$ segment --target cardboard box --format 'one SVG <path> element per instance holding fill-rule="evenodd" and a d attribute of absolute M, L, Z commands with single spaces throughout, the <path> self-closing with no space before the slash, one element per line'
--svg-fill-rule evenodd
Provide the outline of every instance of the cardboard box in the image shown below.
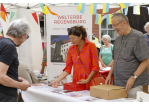
<path fill-rule="evenodd" d="M 143 85 L 143 92 L 148 93 L 149 95 L 149 85 Z"/>
<path fill-rule="evenodd" d="M 94 86 L 91 86 L 90 89 L 90 96 L 96 97 L 108 100 L 116 99 L 121 98 L 127 98 L 127 93 L 125 91 L 125 87 L 116 86 L 112 85 L 98 85 Z"/>

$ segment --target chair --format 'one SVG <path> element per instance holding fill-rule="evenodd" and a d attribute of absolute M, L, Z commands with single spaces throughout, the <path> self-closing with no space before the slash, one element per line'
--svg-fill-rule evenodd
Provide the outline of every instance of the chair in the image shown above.
<path fill-rule="evenodd" d="M 23 78 L 27 80 L 30 84 L 36 83 L 40 83 L 39 82 L 36 75 L 35 74 L 32 70 L 31 68 L 30 68 L 24 63 L 20 61 L 19 60 L 18 74 L 18 76 Z M 23 100 L 21 96 L 21 94 L 19 91 L 18 98 L 18 102 L 23 102 Z"/>
<path fill-rule="evenodd" d="M 36 75 L 34 73 L 31 69 L 32 68 L 30 68 L 23 62 L 19 61 L 18 74 L 18 76 L 23 78 L 27 80 L 30 84 L 37 83 L 39 82 Z"/>

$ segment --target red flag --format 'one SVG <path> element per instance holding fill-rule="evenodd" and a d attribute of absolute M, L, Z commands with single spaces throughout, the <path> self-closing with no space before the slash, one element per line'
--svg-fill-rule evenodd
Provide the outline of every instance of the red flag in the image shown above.
<path fill-rule="evenodd" d="M 34 13 L 32 13 L 32 15 L 34 18 L 37 24 L 38 24 L 38 20 L 36 12 Z"/>
<path fill-rule="evenodd" d="M 8 17 L 6 11 L 2 3 L 1 4 L 1 11 L 3 11 L 6 15 L 8 19 Z"/>

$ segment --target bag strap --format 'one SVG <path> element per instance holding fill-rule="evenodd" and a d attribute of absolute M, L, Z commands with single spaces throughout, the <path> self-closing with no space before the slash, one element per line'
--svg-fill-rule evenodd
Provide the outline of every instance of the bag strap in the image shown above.
<path fill-rule="evenodd" d="M 111 53 L 112 51 L 112 44 L 111 46 Z"/>
<path fill-rule="evenodd" d="M 77 54 L 78 57 L 77 57 L 79 61 L 83 67 L 84 70 L 88 76 L 89 76 L 89 75 L 86 69 L 81 61 L 80 57 L 78 53 L 78 50 L 76 50 Z"/>

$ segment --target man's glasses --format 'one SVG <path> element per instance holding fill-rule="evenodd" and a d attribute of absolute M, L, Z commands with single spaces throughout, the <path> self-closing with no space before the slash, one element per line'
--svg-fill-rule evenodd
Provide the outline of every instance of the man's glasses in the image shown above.
<path fill-rule="evenodd" d="M 117 24 L 116 25 L 112 25 L 113 28 L 119 25 L 123 20 L 121 21 Z"/>

